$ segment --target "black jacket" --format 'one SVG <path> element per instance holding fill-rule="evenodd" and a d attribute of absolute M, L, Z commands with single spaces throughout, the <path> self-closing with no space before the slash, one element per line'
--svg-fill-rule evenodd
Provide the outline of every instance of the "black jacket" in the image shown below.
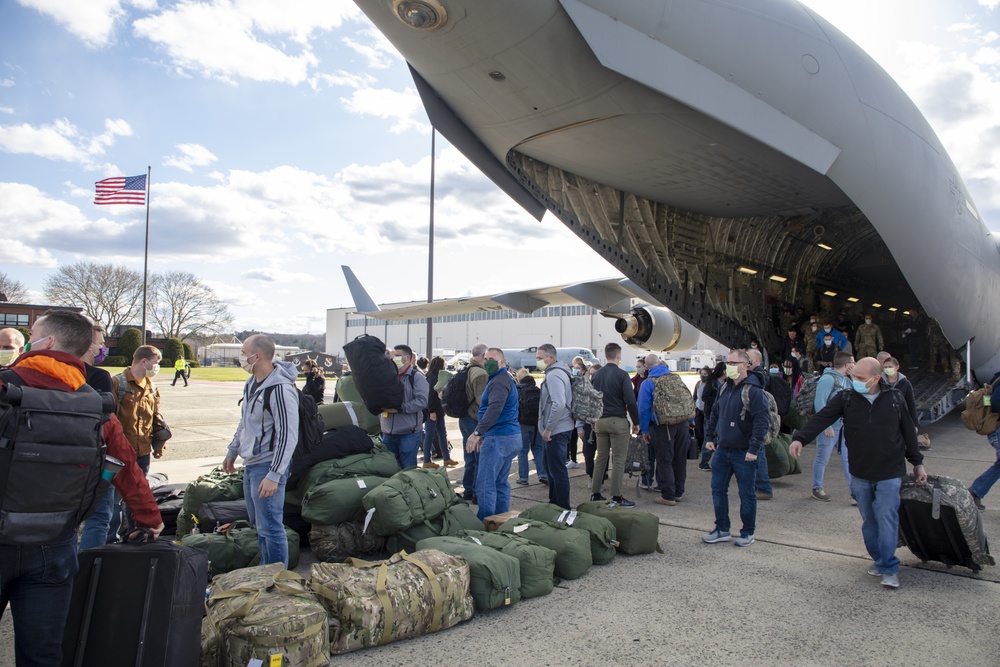
<path fill-rule="evenodd" d="M 900 374 L 896 383 L 889 385 L 901 392 L 912 420 L 917 424 L 917 412 L 912 384 L 904 375 Z"/>
<path fill-rule="evenodd" d="M 597 370 L 592 379 L 593 387 L 603 393 L 603 409 L 602 418 L 613 417 L 625 418 L 627 413 L 633 424 L 639 424 L 639 418 L 638 406 L 629 374 L 614 364 L 609 363 Z"/>
<path fill-rule="evenodd" d="M 439 373 L 436 371 L 427 374 L 427 379 L 430 389 L 428 397 L 428 402 L 426 410 L 427 413 L 433 413 L 437 414 L 439 419 L 444 419 L 444 411 L 440 396 L 434 388 L 439 379 Z"/>
<path fill-rule="evenodd" d="M 322 374 L 318 374 L 314 372 L 311 372 L 306 374 L 303 392 L 313 398 L 317 404 L 322 404 L 325 390 L 325 378 Z"/>
<path fill-rule="evenodd" d="M 848 451 L 849 470 L 852 476 L 872 482 L 903 477 L 906 473 L 906 460 L 915 466 L 923 463 L 923 456 L 919 451 L 914 425 L 901 394 L 880 379 L 880 390 L 873 403 L 853 390 L 845 390 L 834 395 L 825 407 L 811 418 L 806 425 L 792 434 L 793 440 L 807 444 L 839 418 L 844 418 L 843 435 Z"/>

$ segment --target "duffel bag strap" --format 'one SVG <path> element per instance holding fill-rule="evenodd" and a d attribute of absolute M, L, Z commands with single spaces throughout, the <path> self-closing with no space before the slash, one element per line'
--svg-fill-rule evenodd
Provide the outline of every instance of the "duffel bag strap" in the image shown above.
<path fill-rule="evenodd" d="M 383 632 L 380 638 L 379 645 L 385 644 L 391 641 L 392 635 L 391 631 L 394 621 L 394 611 L 387 593 L 386 585 L 388 566 L 383 562 L 380 566 L 377 576 L 376 587 L 376 594 L 383 607 Z"/>
<path fill-rule="evenodd" d="M 428 579 L 431 586 L 432 595 L 434 600 L 434 610 L 430 632 L 436 632 L 441 629 L 443 620 L 443 613 L 444 597 L 436 575 L 433 571 L 427 564 L 420 560 L 401 551 L 403 559 L 418 567 L 425 575 Z"/>

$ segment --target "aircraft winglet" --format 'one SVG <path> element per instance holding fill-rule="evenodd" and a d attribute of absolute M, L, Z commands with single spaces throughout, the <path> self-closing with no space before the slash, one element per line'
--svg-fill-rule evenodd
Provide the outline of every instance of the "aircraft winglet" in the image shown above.
<path fill-rule="evenodd" d="M 350 291 L 355 304 L 355 309 L 358 314 L 366 314 L 378 312 L 381 310 L 375 303 L 353 272 L 349 266 L 341 265 Z"/>

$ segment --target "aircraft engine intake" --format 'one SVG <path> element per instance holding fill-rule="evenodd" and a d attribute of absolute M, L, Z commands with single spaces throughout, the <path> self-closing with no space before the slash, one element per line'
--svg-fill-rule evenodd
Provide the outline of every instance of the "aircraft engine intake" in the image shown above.
<path fill-rule="evenodd" d="M 664 308 L 645 305 L 634 307 L 631 314 L 617 319 L 614 327 L 627 344 L 658 351 L 682 351 L 694 348 L 697 344 L 700 333 L 670 311 Z"/>

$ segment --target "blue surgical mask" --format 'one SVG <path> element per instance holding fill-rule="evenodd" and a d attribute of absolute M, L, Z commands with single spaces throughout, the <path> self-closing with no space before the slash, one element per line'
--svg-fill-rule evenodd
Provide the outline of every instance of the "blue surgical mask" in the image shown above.
<path fill-rule="evenodd" d="M 769 371 L 770 374 L 774 375 L 778 375 L 779 373 L 779 369 L 777 368 L 770 368 Z"/>
<path fill-rule="evenodd" d="M 866 382 L 856 380 L 852 380 L 852 384 L 854 391 L 859 393 L 866 394 L 869 392 L 869 389 Z"/>

